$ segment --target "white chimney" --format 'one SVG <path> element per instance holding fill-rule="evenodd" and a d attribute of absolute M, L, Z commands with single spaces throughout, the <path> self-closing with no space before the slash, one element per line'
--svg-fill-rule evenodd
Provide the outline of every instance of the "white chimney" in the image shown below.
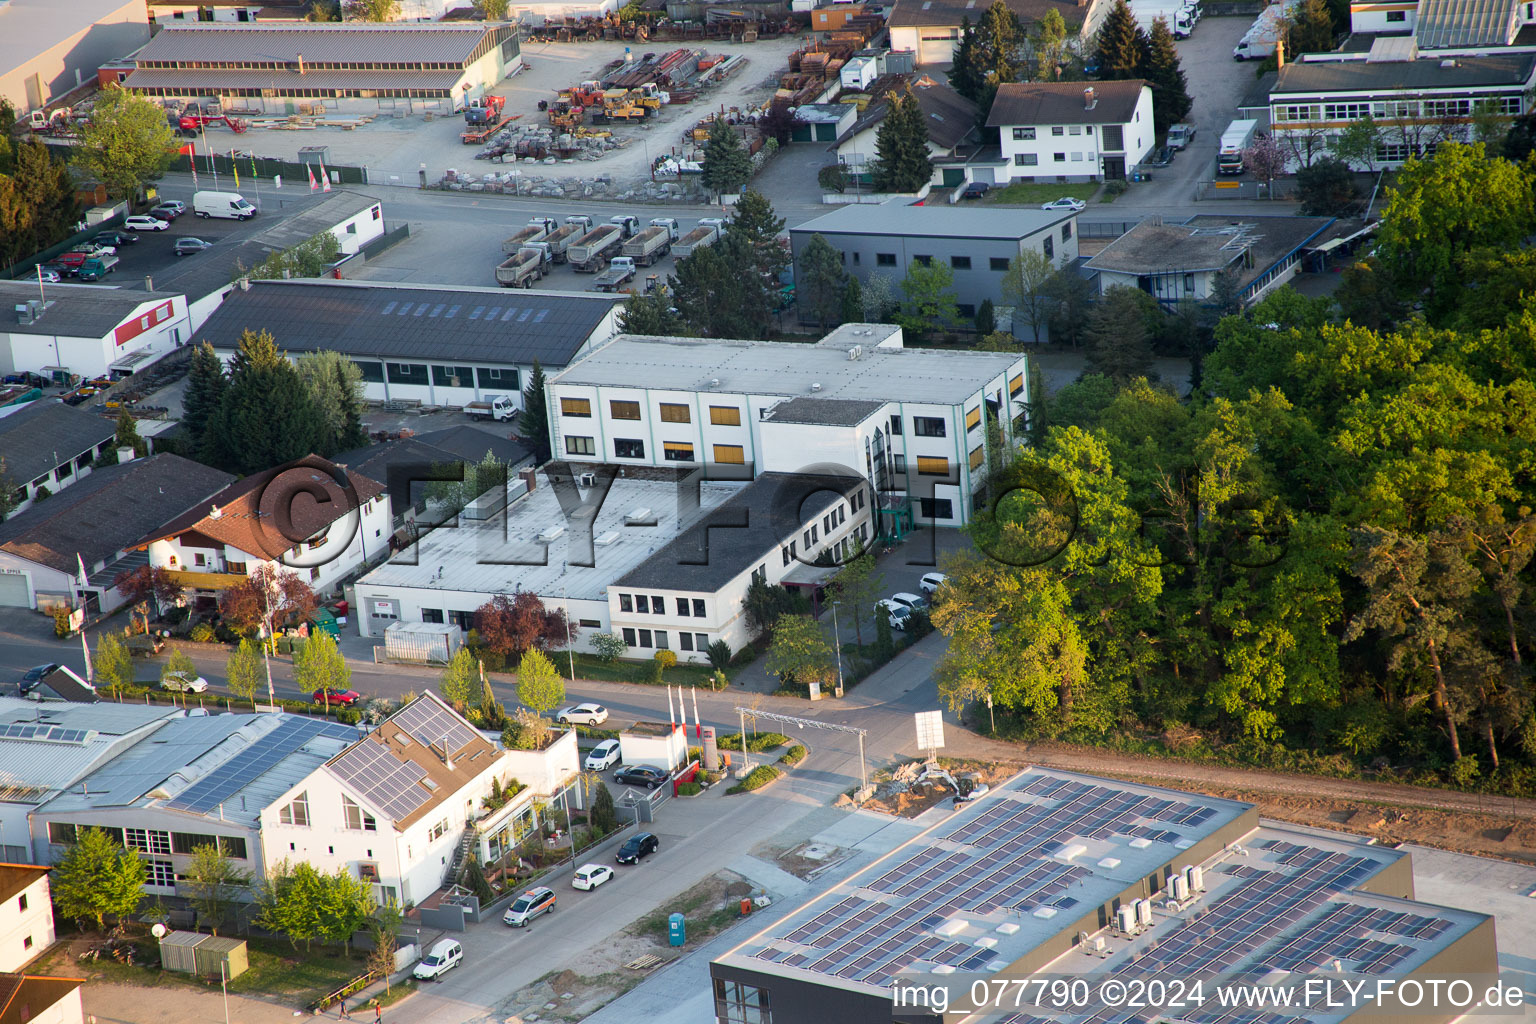
<path fill-rule="evenodd" d="M 1083 92 L 1085 104 L 1085 109 L 1090 110 L 1094 109 L 1096 105 L 1096 95 L 1095 90 L 1092 86 L 1084 88 Z"/>
<path fill-rule="evenodd" d="M 213 505 L 209 513 L 209 518 L 216 520 L 221 518 L 223 513 L 220 507 L 216 505 Z"/>
<path fill-rule="evenodd" d="M 119 464 L 127 463 L 133 460 L 135 456 L 135 450 L 130 446 L 126 447 L 117 448 L 118 456 L 118 460 Z"/>

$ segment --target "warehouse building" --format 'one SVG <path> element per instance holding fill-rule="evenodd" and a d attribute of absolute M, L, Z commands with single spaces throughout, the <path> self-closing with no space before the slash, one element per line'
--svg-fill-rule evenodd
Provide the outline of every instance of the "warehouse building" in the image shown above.
<path fill-rule="evenodd" d="M 87 378 L 125 375 L 186 342 L 191 334 L 186 298 L 179 293 L 120 289 L 90 285 L 54 284 L 40 289 L 36 283 L 0 281 L 0 300 L 9 311 L 0 325 L 0 374 L 32 371 L 49 377 L 56 368 Z"/>
<path fill-rule="evenodd" d="M 1486 915 L 1415 902 L 1411 855 L 1353 836 L 1261 823 L 1252 804 L 1032 767 L 713 961 L 711 972 L 718 1021 L 762 1024 L 833 1019 L 850 1024 L 888 1024 L 893 1018 L 892 985 L 954 979 L 955 998 L 945 1015 L 918 1004 L 897 1018 L 915 1024 L 1033 1024 L 1046 1019 L 1074 1024 L 1144 1019 L 1127 1010 L 1102 1015 L 1103 1004 L 1085 1005 L 1081 1013 L 1029 1013 L 1009 1002 L 1014 1016 L 970 1012 L 964 1003 L 974 977 L 1026 978 L 1039 973 L 1166 981 L 1243 973 L 1250 979 L 1303 981 L 1312 972 L 1344 972 L 1372 977 L 1433 977 L 1498 972 L 1493 919 Z M 1419 1020 L 1447 1024 L 1463 1012 L 1453 1007 L 1427 1014 L 1425 1005 L 1393 1017 L 1372 1006 L 1308 1012 L 1307 1021 Z M 1190 1020 L 1278 1022 L 1292 1017 L 1207 1015 L 1208 1005 Z"/>
<path fill-rule="evenodd" d="M 0 4 L 0 97 L 9 102 L 21 118 L 56 103 L 81 85 L 96 81 L 99 66 L 142 46 L 151 36 L 144 0 L 11 0 Z"/>
<path fill-rule="evenodd" d="M 135 67 L 123 83 L 130 91 L 180 104 L 191 101 L 274 114 L 296 113 L 298 104 L 322 103 L 329 112 L 363 113 L 386 109 L 461 109 L 468 100 L 479 97 L 522 66 L 516 26 L 504 24 L 370 24 L 354 22 L 220 25 L 216 23 L 166 27 L 132 57 Z"/>
<path fill-rule="evenodd" d="M 234 289 L 196 332 L 196 342 L 209 341 L 225 360 L 233 357 L 242 333 L 254 323 L 263 326 L 290 356 L 327 349 L 346 354 L 362 368 L 366 399 L 457 406 L 504 394 L 520 406 L 523 387 L 535 361 L 549 372 L 567 365 L 583 353 L 614 336 L 623 297 L 487 288 L 461 288 L 364 282 L 306 280 L 302 281 L 253 281 Z"/>

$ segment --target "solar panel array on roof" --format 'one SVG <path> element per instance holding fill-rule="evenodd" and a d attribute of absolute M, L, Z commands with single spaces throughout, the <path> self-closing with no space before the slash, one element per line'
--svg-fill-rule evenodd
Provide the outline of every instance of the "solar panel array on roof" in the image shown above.
<path fill-rule="evenodd" d="M 474 741 L 478 736 L 458 718 L 431 700 L 417 700 L 390 718 L 390 722 L 406 732 L 414 739 L 426 746 L 435 745 L 452 755 Z"/>
<path fill-rule="evenodd" d="M 199 779 L 169 802 L 167 806 L 196 813 L 208 813 L 277 765 L 318 735 L 343 740 L 357 739 L 356 729 L 339 723 L 302 718 L 292 718 L 283 722 L 266 735 L 254 738 L 247 747 Z"/>
<path fill-rule="evenodd" d="M 414 763 L 399 760 L 380 744 L 366 739 L 344 753 L 329 766 L 345 782 L 352 786 L 373 805 L 378 807 L 394 821 L 403 819 L 429 799 L 429 793 L 419 784 L 426 779 L 426 772 Z"/>

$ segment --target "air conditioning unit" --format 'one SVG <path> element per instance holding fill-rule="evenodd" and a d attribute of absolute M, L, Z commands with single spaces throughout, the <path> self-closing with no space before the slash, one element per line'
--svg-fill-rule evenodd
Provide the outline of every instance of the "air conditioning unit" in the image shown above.
<path fill-rule="evenodd" d="M 592 472 L 579 473 L 578 480 L 580 486 L 588 488 L 593 487 L 596 481 L 596 474 Z"/>

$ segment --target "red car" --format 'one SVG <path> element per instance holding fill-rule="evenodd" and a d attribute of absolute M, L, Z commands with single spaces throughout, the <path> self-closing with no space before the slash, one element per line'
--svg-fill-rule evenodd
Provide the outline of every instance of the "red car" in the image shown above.
<path fill-rule="evenodd" d="M 312 696 L 314 703 L 337 705 L 349 707 L 361 700 L 361 695 L 355 690 L 322 690 L 314 691 Z"/>

